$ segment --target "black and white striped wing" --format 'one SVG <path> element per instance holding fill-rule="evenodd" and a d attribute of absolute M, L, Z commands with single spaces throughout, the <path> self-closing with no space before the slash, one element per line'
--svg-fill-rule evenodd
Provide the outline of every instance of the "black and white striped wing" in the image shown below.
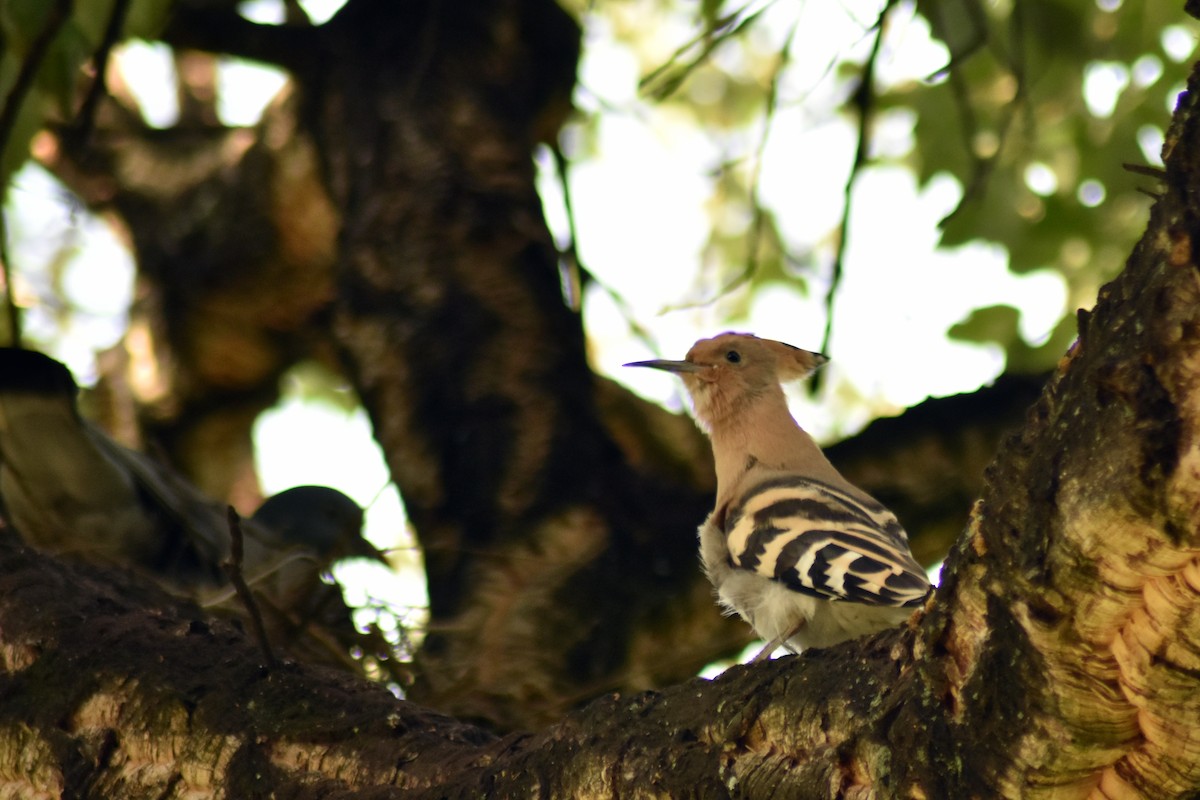
<path fill-rule="evenodd" d="M 798 592 L 827 599 L 896 607 L 919 604 L 928 594 L 931 585 L 909 550 L 906 534 L 893 514 L 877 501 L 850 493 L 829 484 L 800 476 L 785 476 L 765 481 L 749 490 L 728 512 L 724 527 L 732 565 L 779 581 Z"/>

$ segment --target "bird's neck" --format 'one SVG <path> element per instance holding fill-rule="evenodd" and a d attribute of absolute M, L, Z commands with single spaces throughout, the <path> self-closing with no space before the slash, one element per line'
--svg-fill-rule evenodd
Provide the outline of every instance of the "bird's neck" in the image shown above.
<path fill-rule="evenodd" d="M 817 478 L 841 483 L 842 479 L 813 439 L 796 423 L 789 410 L 782 390 L 750 399 L 745 408 L 714 423 L 710 430 L 717 476 L 718 507 L 728 501 L 748 476 L 758 472 L 795 471 Z"/>

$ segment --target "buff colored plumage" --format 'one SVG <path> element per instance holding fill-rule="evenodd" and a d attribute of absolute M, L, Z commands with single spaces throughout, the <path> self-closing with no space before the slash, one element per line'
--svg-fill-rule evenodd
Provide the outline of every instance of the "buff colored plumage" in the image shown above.
<path fill-rule="evenodd" d="M 781 383 L 805 377 L 828 360 L 822 355 L 747 334 L 726 333 L 696 342 L 683 361 L 653 360 L 628 364 L 679 373 L 693 401 L 697 423 L 710 435 L 718 476 L 715 508 L 700 528 L 700 550 L 704 567 L 724 608 L 743 617 L 769 643 L 763 657 L 783 643 L 793 650 L 827 646 L 899 624 L 930 592 L 929 580 L 911 555 L 905 531 L 889 510 L 843 478 L 790 413 Z"/>

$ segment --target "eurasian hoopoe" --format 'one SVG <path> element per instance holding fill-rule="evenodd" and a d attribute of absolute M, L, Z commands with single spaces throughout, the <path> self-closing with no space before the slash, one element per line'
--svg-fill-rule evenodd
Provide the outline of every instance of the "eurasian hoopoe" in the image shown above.
<path fill-rule="evenodd" d="M 792 650 L 827 646 L 899 624 L 930 592 L 930 583 L 910 552 L 905 531 L 887 508 L 840 476 L 815 442 L 792 418 L 780 382 L 801 379 L 826 362 L 826 356 L 748 334 L 726 333 L 696 342 L 683 361 L 655 360 L 626 364 L 679 373 L 692 399 L 697 422 L 710 436 L 716 465 L 717 491 L 716 506 L 699 530 L 702 563 L 724 609 L 742 616 L 768 644 L 758 658 L 764 658 L 784 643 Z"/>

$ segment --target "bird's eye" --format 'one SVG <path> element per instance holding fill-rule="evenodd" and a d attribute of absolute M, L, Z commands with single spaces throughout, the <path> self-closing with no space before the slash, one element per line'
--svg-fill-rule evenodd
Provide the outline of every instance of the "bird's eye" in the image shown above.
<path fill-rule="evenodd" d="M 726 360 L 730 363 L 739 363 L 741 360 L 741 355 L 735 350 L 729 350 L 725 355 Z"/>

